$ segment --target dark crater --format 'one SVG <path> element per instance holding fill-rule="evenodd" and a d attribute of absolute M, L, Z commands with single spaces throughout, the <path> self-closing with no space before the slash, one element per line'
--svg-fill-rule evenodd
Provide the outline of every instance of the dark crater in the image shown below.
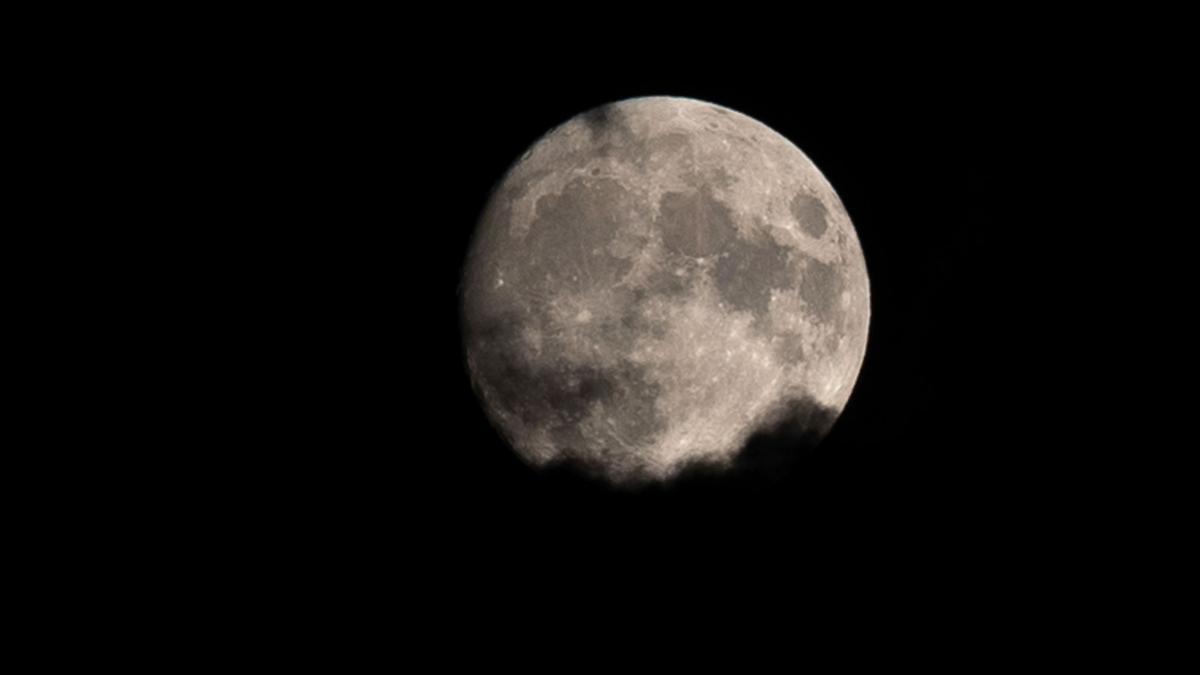
<path fill-rule="evenodd" d="M 822 201 L 808 194 L 800 193 L 795 196 L 790 205 L 790 209 L 804 232 L 815 238 L 821 237 L 827 229 L 827 213 Z"/>

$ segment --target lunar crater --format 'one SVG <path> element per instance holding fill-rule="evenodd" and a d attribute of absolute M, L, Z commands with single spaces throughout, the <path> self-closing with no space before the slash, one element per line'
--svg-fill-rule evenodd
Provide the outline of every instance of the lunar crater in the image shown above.
<path fill-rule="evenodd" d="M 820 238 L 827 231 L 826 210 L 820 201 L 807 194 L 798 194 L 793 200 L 791 206 L 792 212 L 803 231 L 813 238 Z"/>

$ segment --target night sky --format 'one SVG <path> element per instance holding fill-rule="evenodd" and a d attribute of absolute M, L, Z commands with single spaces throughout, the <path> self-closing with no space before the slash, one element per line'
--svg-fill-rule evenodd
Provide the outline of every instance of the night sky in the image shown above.
<path fill-rule="evenodd" d="M 34 185 L 31 226 L 13 216 L 15 282 L 13 330 L 45 337 L 47 353 L 13 354 L 41 374 L 13 396 L 34 408 L 34 453 L 48 470 L 26 473 L 15 441 L 14 510 L 17 589 L 34 598 L 16 613 L 44 657 L 116 653 L 145 660 L 167 658 L 279 662 L 328 650 L 338 672 L 360 657 L 402 666 L 478 659 L 499 670 L 500 652 L 517 653 L 520 666 L 556 646 L 573 653 L 555 668 L 570 673 L 613 651 L 651 647 L 706 660 L 721 647 L 737 648 L 739 672 L 763 652 L 782 652 L 784 667 L 807 666 L 816 625 L 853 643 L 838 656 L 968 653 L 976 661 L 1048 659 L 1013 648 L 1061 643 L 1072 664 L 1089 654 L 1106 660 L 1138 623 L 1163 642 L 1185 631 L 1186 586 L 1163 574 L 1170 564 L 1186 566 L 1194 485 L 1194 474 L 1172 464 L 1195 453 L 1189 435 L 1166 428 L 1190 402 L 1186 369 L 1189 305 L 1169 293 L 1183 288 L 1194 214 L 1157 215 L 1161 204 L 1192 194 L 1188 167 L 1129 156 L 1157 149 L 1187 165 L 1186 135 L 1165 126 L 1194 88 L 1194 38 L 1167 34 L 1193 25 L 1163 12 L 1141 27 L 1125 11 L 1021 11 L 1018 7 L 940 8 L 860 8 L 841 21 L 818 16 L 825 5 L 687 4 L 652 20 L 654 5 L 404 3 L 380 9 L 292 6 L 140 17 L 103 8 L 109 24 L 75 12 L 28 26 L 30 48 L 15 48 L 13 102 L 17 114 L 17 185 Z M 532 470 L 500 439 L 471 388 L 462 347 L 458 291 L 471 234 L 495 184 L 537 138 L 575 115 L 617 100 L 654 95 L 696 98 L 741 112 L 788 138 L 812 160 L 840 196 L 859 237 L 870 282 L 871 316 L 864 363 L 844 412 L 819 446 L 788 432 L 756 435 L 732 473 L 690 473 L 669 484 L 621 490 L 565 470 Z M 1134 645 L 1137 666 L 1166 649 Z M 27 228 L 48 241 L 44 249 L 23 246 Z M 740 650 L 729 638 L 740 626 L 752 639 Z"/>
<path fill-rule="evenodd" d="M 284 193 L 298 202 L 295 226 L 279 225 L 287 245 L 273 252 L 291 275 L 278 277 L 286 304 L 303 319 L 290 334 L 303 341 L 283 382 L 304 402 L 280 418 L 294 442 L 255 454 L 251 474 L 271 476 L 280 493 L 262 497 L 288 514 L 290 527 L 374 561 L 407 556 L 435 580 L 476 588 L 550 588 L 579 579 L 679 570 L 683 586 L 725 567 L 768 566 L 780 574 L 801 561 L 823 560 L 867 573 L 882 559 L 999 555 L 989 542 L 1030 527 L 1031 536 L 1052 539 L 1056 530 L 1040 518 L 1068 461 L 1047 459 L 1037 430 L 1050 391 L 1014 367 L 1040 338 L 1021 276 L 1037 233 L 1012 238 L 1013 222 L 1039 195 L 1022 194 L 1012 172 L 1029 160 L 1014 149 L 1025 99 L 1002 96 L 1004 82 L 921 69 L 931 64 L 831 65 L 821 78 L 796 76 L 789 68 L 679 67 L 667 61 L 614 63 L 580 71 L 561 65 L 553 78 L 525 73 L 516 57 L 433 68 L 407 61 L 396 85 L 380 86 L 380 66 L 322 74 L 303 119 L 314 124 L 326 115 L 331 128 L 286 157 L 307 177 Z M 604 103 L 641 95 L 679 95 L 709 101 L 746 113 L 787 137 L 812 159 L 841 196 L 861 239 L 871 284 L 872 316 L 865 360 L 852 398 L 824 443 L 794 454 L 771 435 L 756 440 L 751 460 L 780 467 L 770 480 L 704 476 L 642 490 L 616 490 L 565 472 L 537 472 L 524 465 L 492 429 L 469 384 L 460 341 L 457 288 L 472 228 L 495 182 L 538 136 L 574 115 Z"/>
<path fill-rule="evenodd" d="M 420 190 L 417 199 L 441 198 L 432 222 L 412 223 L 412 228 L 433 228 L 440 256 L 419 262 L 431 278 L 421 300 L 438 319 L 437 358 L 415 364 L 440 402 L 428 421 L 404 432 L 429 439 L 429 451 L 410 439 L 403 444 L 424 455 L 404 483 L 437 500 L 429 516 L 457 545 L 529 552 L 531 556 L 619 559 L 663 546 L 670 553 L 696 545 L 718 560 L 763 548 L 785 555 L 807 555 L 805 542 L 831 537 L 842 546 L 944 544 L 994 516 L 982 495 L 995 493 L 1014 459 L 991 426 L 1000 388 L 989 389 L 995 365 L 984 328 L 990 307 L 981 290 L 988 219 L 981 176 L 969 100 L 886 77 L 867 82 L 833 82 L 823 91 L 772 86 L 760 80 L 651 72 L 557 81 L 551 88 L 538 81 L 486 81 L 450 89 L 429 138 L 445 139 L 432 191 Z M 872 318 L 866 358 L 852 398 L 830 436 L 816 449 L 791 450 L 792 436 L 757 438 L 748 460 L 779 467 L 771 480 L 734 475 L 689 477 L 674 484 L 637 491 L 614 490 L 563 471 L 537 472 L 526 467 L 498 438 L 473 395 L 460 360 L 453 289 L 473 223 L 492 185 L 534 139 L 573 115 L 608 101 L 648 94 L 682 95 L 715 102 L 753 116 L 790 139 L 812 158 L 842 197 L 861 239 L 871 280 Z"/>

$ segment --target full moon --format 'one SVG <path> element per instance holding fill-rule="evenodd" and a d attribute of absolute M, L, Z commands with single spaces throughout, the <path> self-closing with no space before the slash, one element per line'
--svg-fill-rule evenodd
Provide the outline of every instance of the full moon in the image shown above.
<path fill-rule="evenodd" d="M 868 275 L 858 237 L 844 206 L 825 177 L 801 150 L 763 123 L 721 106 L 687 98 L 645 97 L 608 104 L 576 116 L 537 140 L 498 183 L 476 226 L 459 288 L 463 346 L 471 382 L 492 424 L 522 459 L 535 468 L 566 464 L 618 486 L 670 481 L 694 466 L 718 472 L 732 467 L 754 433 L 783 424 L 819 439 L 825 436 L 849 399 L 865 354 L 870 311 Z"/>

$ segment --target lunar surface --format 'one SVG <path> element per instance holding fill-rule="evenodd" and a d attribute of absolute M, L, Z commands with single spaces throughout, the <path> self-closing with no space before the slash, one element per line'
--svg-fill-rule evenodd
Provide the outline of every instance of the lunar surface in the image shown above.
<path fill-rule="evenodd" d="M 522 458 L 537 468 L 564 463 L 621 486 L 669 481 L 696 465 L 719 472 L 732 466 L 756 431 L 784 424 L 820 439 L 849 399 L 865 353 L 869 321 L 868 275 L 857 235 L 837 194 L 811 161 L 788 140 L 756 120 L 721 106 L 685 98 L 651 97 L 620 101 L 579 115 L 544 135 L 514 164 L 495 189 L 479 221 L 466 259 L 460 295 L 464 349 L 472 384 L 494 426 Z"/>

